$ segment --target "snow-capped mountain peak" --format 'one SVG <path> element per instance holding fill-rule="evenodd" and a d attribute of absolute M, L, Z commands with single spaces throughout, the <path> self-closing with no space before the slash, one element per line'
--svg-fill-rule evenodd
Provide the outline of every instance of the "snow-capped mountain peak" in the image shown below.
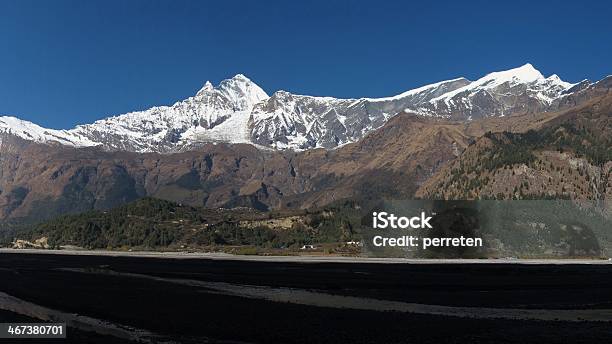
<path fill-rule="evenodd" d="M 249 110 L 257 103 L 268 98 L 269 97 L 265 91 L 247 77 L 242 74 L 238 74 L 232 78 L 221 81 L 218 88 L 219 92 L 232 102 L 236 107 L 237 110 Z"/>
<path fill-rule="evenodd" d="M 512 83 L 516 84 L 525 83 L 531 83 L 531 82 L 544 79 L 543 75 L 529 63 L 528 63 L 520 67 L 504 71 L 490 73 L 479 79 L 463 87 L 444 94 L 439 97 L 432 99 L 431 102 L 434 102 L 445 99 L 450 99 L 458 94 L 475 90 L 492 89 L 506 83 Z"/>
<path fill-rule="evenodd" d="M 205 85 L 197 92 L 196 97 L 201 96 L 206 93 L 210 92 L 214 90 L 214 86 L 213 85 L 210 81 L 206 81 Z"/>
<path fill-rule="evenodd" d="M 162 106 L 112 117 L 97 121 L 92 124 L 78 126 L 69 132 L 85 135 L 111 149 L 128 150 L 144 152 L 154 151 L 163 152 L 176 150 L 178 146 L 185 144 L 188 139 L 195 140 L 204 133 L 208 131 L 219 131 L 218 127 L 222 125 L 232 117 L 237 116 L 243 119 L 239 122 L 245 125 L 244 113 L 249 113 L 254 105 L 270 97 L 260 87 L 242 74 L 238 74 L 232 78 L 221 81 L 216 88 L 208 81 L 195 96 L 178 102 L 170 106 Z M 243 130 L 239 128 L 232 130 L 225 128 L 223 132 L 229 132 L 228 141 L 236 140 L 243 141 Z"/>
<path fill-rule="evenodd" d="M 490 73 L 481 78 L 462 87 L 449 92 L 432 99 L 427 103 L 417 108 L 416 112 L 427 115 L 453 118 L 466 119 L 494 116 L 503 116 L 518 112 L 531 111 L 543 111 L 555 99 L 561 96 L 563 92 L 574 85 L 563 81 L 556 74 L 546 78 L 535 67 L 528 63 L 522 66 L 508 70 Z M 529 99 L 533 99 L 538 105 L 525 105 Z"/>
<path fill-rule="evenodd" d="M 220 95 L 230 102 L 239 110 L 247 110 L 259 101 L 269 98 L 266 92 L 248 78 L 242 74 L 238 74 L 231 78 L 221 81 L 216 89 L 211 82 L 207 81 L 205 84 L 195 96 L 197 98 L 202 98 L 213 95 Z"/>
<path fill-rule="evenodd" d="M 490 81 L 499 84 L 506 82 L 514 82 L 527 83 L 532 82 L 539 79 L 543 79 L 545 77 L 529 63 L 525 64 L 525 65 L 505 71 L 495 72 L 488 74 L 484 77 L 478 80 L 480 83 Z"/>

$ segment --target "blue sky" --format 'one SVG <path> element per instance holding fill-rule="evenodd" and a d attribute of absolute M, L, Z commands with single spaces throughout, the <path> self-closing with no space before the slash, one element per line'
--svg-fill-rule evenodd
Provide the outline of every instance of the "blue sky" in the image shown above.
<path fill-rule="evenodd" d="M 0 0 L 0 114 L 11 114 L 51 128 L 65 128 L 115 114 L 171 103 L 194 94 L 208 79 L 215 83 L 239 73 L 245 74 L 270 93 L 282 89 L 297 93 L 341 97 L 388 96 L 429 83 L 461 76 L 475 79 L 489 72 L 511 68 L 530 62 L 546 76 L 555 73 L 565 80 L 574 82 L 586 78 L 596 80 L 612 73 L 612 6 L 611 2 L 509 1 L 442 1 L 430 2 L 384 1 L 240 1 L 56 1 Z"/>

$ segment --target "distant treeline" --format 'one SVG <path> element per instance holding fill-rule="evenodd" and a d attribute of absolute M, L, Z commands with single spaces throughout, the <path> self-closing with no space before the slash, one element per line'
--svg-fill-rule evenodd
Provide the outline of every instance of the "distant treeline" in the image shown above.
<path fill-rule="evenodd" d="M 349 202 L 331 206 L 317 211 L 305 211 L 290 213 L 262 213 L 248 208 L 228 209 L 209 209 L 193 207 L 159 199 L 145 198 L 107 211 L 89 211 L 81 214 L 64 216 L 33 226 L 27 230 L 20 231 L 18 237 L 22 239 L 34 240 L 43 237 L 47 237 L 49 246 L 55 248 L 65 245 L 72 245 L 90 249 L 190 247 L 240 245 L 249 245 L 273 248 L 289 248 L 309 244 L 350 240 L 356 235 L 354 229 L 360 218 Z M 297 219 L 287 228 L 281 229 L 263 224 L 270 219 L 289 218 Z"/>

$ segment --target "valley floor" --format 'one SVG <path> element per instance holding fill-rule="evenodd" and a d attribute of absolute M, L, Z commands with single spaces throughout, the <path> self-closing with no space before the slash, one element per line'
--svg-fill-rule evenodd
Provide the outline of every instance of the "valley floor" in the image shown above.
<path fill-rule="evenodd" d="M 572 264 L 586 261 L 576 261 L 571 264 L 546 264 L 542 260 L 525 264 L 468 264 L 464 261 L 454 261 L 450 264 L 370 264 L 368 259 L 345 264 L 350 258 L 333 262 L 311 257 L 233 257 L 203 254 L 197 259 L 186 254 L 174 254 L 174 259 L 162 259 L 168 254 L 159 253 L 73 252 L 41 252 L 1 250 L 0 255 L 0 322 L 54 319 L 69 324 L 67 342 L 78 343 L 86 342 L 265 343 L 565 343 L 607 342 L 611 340 L 610 324 L 612 320 L 612 267 L 608 264 Z"/>

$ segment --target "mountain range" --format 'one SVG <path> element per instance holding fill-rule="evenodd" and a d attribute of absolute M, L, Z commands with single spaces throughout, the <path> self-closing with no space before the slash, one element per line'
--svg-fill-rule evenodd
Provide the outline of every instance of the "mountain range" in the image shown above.
<path fill-rule="evenodd" d="M 55 143 L 77 147 L 99 146 L 108 151 L 150 152 L 167 153 L 186 151 L 210 142 L 251 143 L 263 148 L 302 150 L 317 148 L 333 148 L 357 141 L 373 130 L 380 127 L 393 116 L 404 111 L 426 116 L 458 120 L 470 120 L 488 117 L 558 110 L 573 104 L 571 95 L 592 85 L 587 80 L 577 84 L 565 82 L 555 75 L 546 78 L 529 63 L 515 69 L 491 73 L 475 81 L 459 78 L 440 82 L 413 89 L 392 97 L 376 98 L 342 99 L 299 95 L 280 90 L 270 96 L 261 88 L 241 73 L 215 87 L 209 81 L 193 96 L 169 106 L 161 106 L 102 119 L 90 124 L 83 124 L 69 130 L 45 129 L 33 123 L 8 116 L 0 117 L 0 131 L 18 136 L 24 139 L 44 143 Z"/>
<path fill-rule="evenodd" d="M 270 96 L 242 74 L 215 86 L 208 82 L 195 96 L 175 104 L 108 118 L 68 130 L 52 130 L 12 117 L 0 117 L 0 220 L 38 221 L 69 213 L 107 209 L 147 196 L 208 208 L 250 207 L 263 211 L 290 208 L 314 208 L 345 199 L 374 200 L 389 198 L 443 198 L 447 199 L 500 198 L 560 198 L 610 200 L 612 196 L 612 93 L 612 76 L 596 82 L 566 83 L 555 76 L 545 77 L 529 64 L 515 69 L 489 74 L 475 81 L 460 78 L 421 87 L 390 98 L 342 99 L 296 95 L 281 90 Z"/>

